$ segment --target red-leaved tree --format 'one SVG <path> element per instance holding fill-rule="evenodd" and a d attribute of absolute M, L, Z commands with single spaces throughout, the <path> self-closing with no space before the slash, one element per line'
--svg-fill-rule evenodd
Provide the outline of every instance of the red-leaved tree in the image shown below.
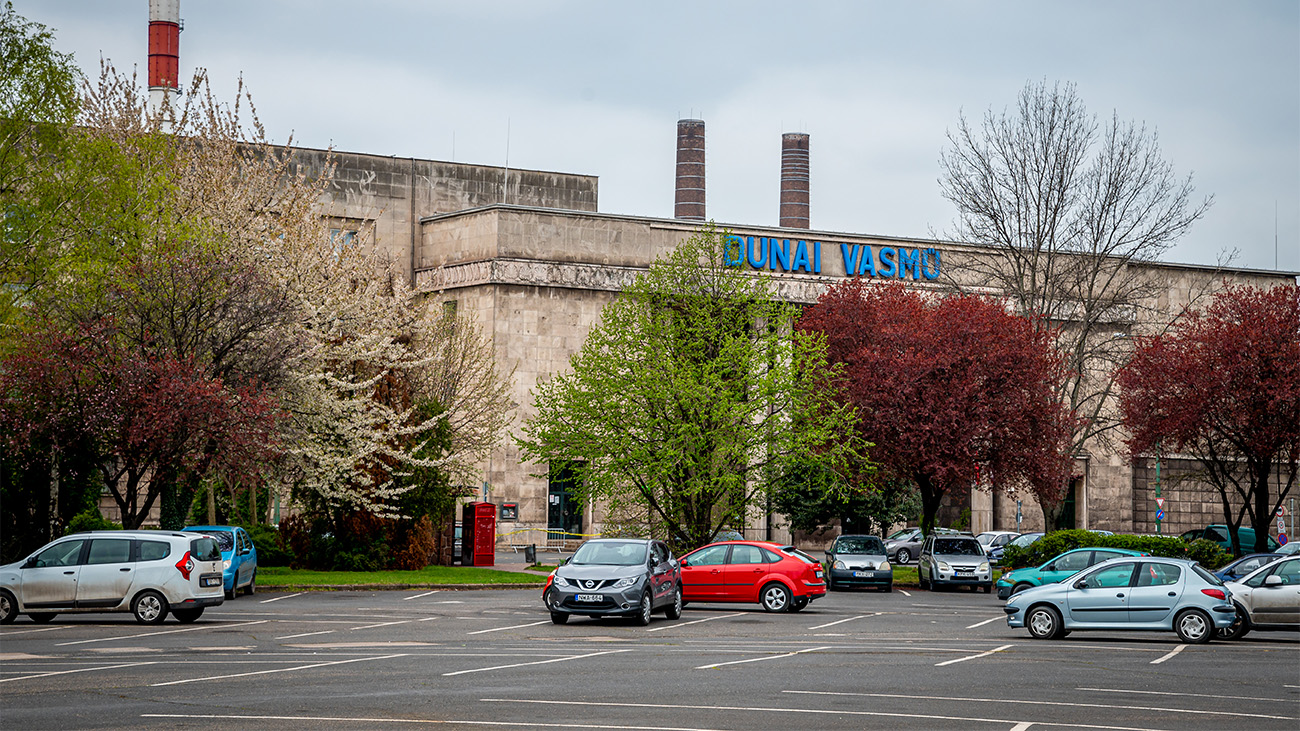
<path fill-rule="evenodd" d="M 93 326 L 71 335 L 51 328 L 26 334 L 19 346 L 0 359 L 0 431 L 9 445 L 21 451 L 36 439 L 52 443 L 76 441 L 89 444 L 96 469 L 118 505 L 124 528 L 138 528 L 148 515 L 166 480 L 195 467 L 209 441 L 219 444 L 217 460 L 204 463 L 205 470 L 235 479 L 249 478 L 271 454 L 277 409 L 261 392 L 225 386 L 221 380 L 208 377 L 193 362 L 123 344 L 111 327 Z"/>
<path fill-rule="evenodd" d="M 1206 479 L 1219 494 L 1226 524 L 1233 527 L 1231 539 L 1234 552 L 1241 552 L 1236 530 L 1247 516 L 1255 532 L 1254 552 L 1267 551 L 1268 521 L 1296 483 L 1300 446 L 1300 287 L 1282 286 L 1267 289 L 1239 286 L 1224 288 L 1204 312 L 1192 312 L 1170 332 L 1139 340 L 1130 362 L 1120 371 L 1121 407 L 1130 436 L 1127 446 L 1133 455 L 1174 451 L 1192 455 L 1202 465 Z M 1280 478 L 1276 493 L 1270 487 L 1270 477 L 1276 472 Z M 1240 501 L 1238 508 L 1232 505 L 1233 496 Z"/>
<path fill-rule="evenodd" d="M 898 283 L 874 285 L 854 278 L 832 287 L 802 317 L 799 327 L 826 335 L 830 361 L 844 364 L 848 381 L 844 393 L 859 411 L 861 436 L 873 445 L 870 458 L 893 475 L 917 484 L 923 504 L 922 528 L 929 533 L 944 494 L 970 487 L 978 479 L 1001 491 L 1026 489 L 1041 500 L 1058 496 L 1069 473 L 1069 416 L 1052 394 L 1064 374 L 1061 358 L 1052 346 L 1051 333 L 1008 311 L 996 301 L 976 296 L 934 296 L 910 290 Z"/>

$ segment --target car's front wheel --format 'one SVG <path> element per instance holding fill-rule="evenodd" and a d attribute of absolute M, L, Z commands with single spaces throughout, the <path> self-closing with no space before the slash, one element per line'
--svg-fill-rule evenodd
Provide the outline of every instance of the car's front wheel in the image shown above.
<path fill-rule="evenodd" d="M 18 605 L 15 597 L 9 592 L 4 590 L 0 590 L 0 624 L 9 624 L 14 622 L 18 614 Z"/>
<path fill-rule="evenodd" d="M 653 605 L 651 592 L 648 588 L 643 594 L 638 613 L 635 618 L 637 626 L 646 626 L 650 624 L 653 610 Z"/>
<path fill-rule="evenodd" d="M 560 612 L 551 612 L 550 615 L 551 620 L 554 624 L 561 625 L 566 624 L 570 616 L 569 614 Z"/>
<path fill-rule="evenodd" d="M 1011 591 L 1011 595 L 1015 595 L 1020 593 L 1032 587 L 1030 584 L 1022 582 L 1014 585 Z"/>
<path fill-rule="evenodd" d="M 203 613 L 204 607 L 189 609 L 177 609 L 172 611 L 172 613 L 178 621 L 183 624 L 194 623 Z"/>
<path fill-rule="evenodd" d="M 132 611 L 137 621 L 142 624 L 158 624 L 163 622 L 169 611 L 168 603 L 162 595 L 154 591 L 144 591 L 134 599 L 131 606 Z"/>
<path fill-rule="evenodd" d="M 1251 628 L 1251 624 L 1248 615 L 1239 604 L 1236 609 L 1236 617 L 1233 624 L 1227 628 L 1217 630 L 1217 635 L 1220 639 L 1229 640 L 1235 640 L 1240 639 L 1250 632 Z"/>
<path fill-rule="evenodd" d="M 1031 636 L 1037 639 L 1056 639 L 1063 634 L 1063 625 L 1061 616 L 1052 606 L 1038 606 L 1030 610 L 1026 618 L 1025 624 Z"/>
<path fill-rule="evenodd" d="M 1174 629 L 1181 640 L 1186 643 L 1193 644 L 1203 644 L 1209 642 L 1216 632 L 1213 622 L 1207 614 L 1199 610 L 1189 609 L 1179 613 L 1174 619 Z"/>
<path fill-rule="evenodd" d="M 675 620 L 680 619 L 684 605 L 682 598 L 682 590 L 679 584 L 675 589 L 673 602 L 666 611 L 666 617 L 671 620 Z"/>
<path fill-rule="evenodd" d="M 33 613 L 29 614 L 30 619 L 35 623 L 40 624 L 45 624 L 51 622 L 57 615 L 57 613 L 49 612 L 43 613 Z"/>
<path fill-rule="evenodd" d="M 896 555 L 896 562 L 902 564 L 908 564 L 911 559 L 911 552 L 905 548 L 899 550 Z"/>
<path fill-rule="evenodd" d="M 773 582 L 763 588 L 760 595 L 760 602 L 764 610 L 768 612 L 784 612 L 789 610 L 791 599 L 789 590 L 781 584 Z"/>

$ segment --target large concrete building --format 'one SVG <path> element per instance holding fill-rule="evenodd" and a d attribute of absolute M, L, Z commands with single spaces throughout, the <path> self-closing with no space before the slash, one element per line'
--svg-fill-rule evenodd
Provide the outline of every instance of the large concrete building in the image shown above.
<path fill-rule="evenodd" d="M 500 364 L 514 371 L 515 431 L 536 412 L 530 392 L 543 381 L 565 370 L 604 308 L 638 274 L 688 236 L 705 220 L 704 125 L 698 120 L 683 120 L 678 127 L 676 219 L 600 213 L 597 204 L 597 178 L 589 176 L 336 152 L 334 184 L 322 209 L 336 235 L 345 237 L 372 226 L 374 246 L 402 266 L 421 291 L 473 314 L 490 335 Z M 718 223 L 742 239 L 750 264 L 773 273 L 779 295 L 787 301 L 812 304 L 829 285 L 848 276 L 900 279 L 918 288 L 943 287 L 940 274 L 960 280 L 963 265 L 990 252 L 954 242 L 822 231 L 810 228 L 808 135 L 792 134 L 783 137 L 779 227 Z M 562 534 L 598 534 L 602 528 L 602 506 L 573 504 L 568 491 L 570 476 L 563 471 L 524 462 L 512 440 L 507 437 L 484 466 L 478 496 L 500 505 L 502 542 L 539 544 Z M 1152 464 L 1098 443 L 1078 458 L 1063 521 L 1070 526 L 1140 533 L 1155 532 Z M 1223 278 L 1260 287 L 1297 281 L 1292 273 L 1157 263 L 1146 265 L 1141 275 L 1158 284 L 1159 295 L 1142 310 L 1169 319 L 1198 292 Z M 957 505 L 970 509 L 972 529 L 1016 528 L 1018 507 L 1023 531 L 1043 528 L 1043 514 L 1034 504 L 975 490 Z M 1220 507 L 1208 492 L 1170 490 L 1166 484 L 1166 534 L 1219 521 Z M 312 169 L 324 166 L 327 152 L 301 149 L 298 160 Z M 770 535 L 767 519 L 745 528 L 751 537 L 789 539 L 784 530 Z M 1143 326 L 1138 315 L 1111 324 L 1123 334 Z"/>

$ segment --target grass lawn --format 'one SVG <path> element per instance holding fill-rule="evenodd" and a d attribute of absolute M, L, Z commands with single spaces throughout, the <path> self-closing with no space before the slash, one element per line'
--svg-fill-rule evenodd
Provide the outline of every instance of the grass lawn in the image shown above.
<path fill-rule="evenodd" d="M 382 571 L 372 572 L 296 570 L 285 567 L 259 567 L 257 574 L 257 585 L 267 588 L 290 585 L 316 586 L 335 585 L 441 585 L 470 584 L 542 584 L 546 576 L 476 567 L 444 566 L 430 566 L 416 571 Z"/>

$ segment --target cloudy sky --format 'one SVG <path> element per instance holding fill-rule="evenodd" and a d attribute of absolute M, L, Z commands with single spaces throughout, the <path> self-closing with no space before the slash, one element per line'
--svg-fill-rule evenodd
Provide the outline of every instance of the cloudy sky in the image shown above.
<path fill-rule="evenodd" d="M 924 237 L 949 231 L 955 210 L 940 196 L 938 157 L 961 113 L 976 119 L 989 109 L 1003 110 L 1028 80 L 1072 81 L 1091 112 L 1135 120 L 1157 129 L 1164 154 L 1180 174 L 1193 173 L 1198 195 L 1214 195 L 1213 209 L 1167 257 L 1171 261 L 1213 265 L 1224 251 L 1238 250 L 1237 266 L 1274 269 L 1300 270 L 1300 3 L 1290 0 L 1229 3 L 1193 0 L 1061 2 L 694 2 L 347 0 L 181 0 L 181 78 L 203 66 L 227 99 L 241 73 L 273 140 L 351 151 L 496 165 L 516 167 L 598 175 L 603 212 L 672 217 L 675 121 L 701 117 L 707 124 L 707 216 L 723 223 L 776 225 L 780 134 L 797 130 L 811 134 L 811 218 L 817 230 Z M 100 56 L 146 75 L 148 0 L 14 0 L 17 11 L 56 30 L 56 48 L 72 53 L 89 76 L 97 73 Z"/>

